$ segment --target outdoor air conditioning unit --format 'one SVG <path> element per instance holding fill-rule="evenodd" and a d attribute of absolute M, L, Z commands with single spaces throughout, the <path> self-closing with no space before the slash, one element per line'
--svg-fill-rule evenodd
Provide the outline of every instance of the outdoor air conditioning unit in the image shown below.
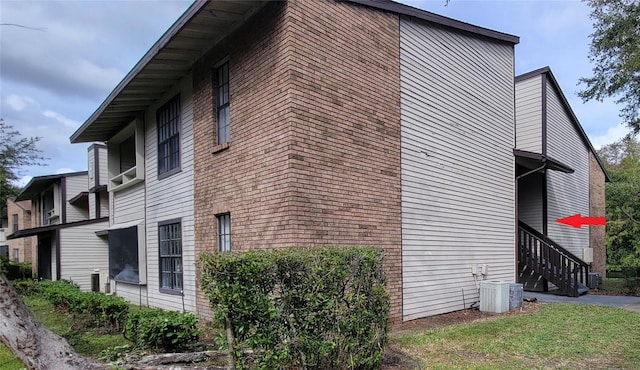
<path fill-rule="evenodd" d="M 501 281 L 482 281 L 480 285 L 480 311 L 484 312 L 501 313 L 509 311 L 510 295 L 510 283 Z"/>
<path fill-rule="evenodd" d="M 601 277 L 599 273 L 589 273 L 588 278 L 588 288 L 591 289 L 597 289 L 601 281 Z"/>

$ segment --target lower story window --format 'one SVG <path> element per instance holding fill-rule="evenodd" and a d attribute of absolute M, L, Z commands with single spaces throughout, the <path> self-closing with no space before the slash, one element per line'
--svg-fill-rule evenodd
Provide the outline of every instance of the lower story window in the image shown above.
<path fill-rule="evenodd" d="M 231 250 L 231 229 L 230 214 L 228 213 L 216 215 L 218 223 L 218 250 L 221 252 L 226 252 Z"/>
<path fill-rule="evenodd" d="M 138 284 L 140 283 L 139 256 L 138 253 L 138 226 L 131 226 L 131 227 L 109 230 L 108 234 L 109 256 L 109 278 L 119 282 Z"/>
<path fill-rule="evenodd" d="M 159 238 L 160 262 L 160 288 L 164 290 L 171 290 L 180 291 L 183 287 L 182 247 L 181 240 L 181 222 L 170 221 L 172 222 L 160 223 L 158 228 Z"/>
<path fill-rule="evenodd" d="M 14 250 L 13 248 L 13 261 L 15 262 L 19 262 L 19 260 L 20 254 L 19 249 L 15 248 Z"/>

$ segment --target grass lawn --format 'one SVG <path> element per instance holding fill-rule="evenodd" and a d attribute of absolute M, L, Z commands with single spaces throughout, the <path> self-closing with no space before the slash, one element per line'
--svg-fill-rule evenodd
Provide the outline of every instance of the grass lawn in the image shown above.
<path fill-rule="evenodd" d="M 421 362 L 424 368 L 447 369 L 519 369 L 542 368 L 608 368 L 637 369 L 640 362 L 640 313 L 617 308 L 575 304 L 543 304 L 537 313 L 504 316 L 473 323 L 452 325 L 435 329 L 418 329 L 410 333 L 392 337 L 390 342 Z"/>
<path fill-rule="evenodd" d="M 15 358 L 11 352 L 7 349 L 5 345 L 0 343 L 0 370 L 14 370 L 18 369 L 25 368 L 22 362 Z"/>

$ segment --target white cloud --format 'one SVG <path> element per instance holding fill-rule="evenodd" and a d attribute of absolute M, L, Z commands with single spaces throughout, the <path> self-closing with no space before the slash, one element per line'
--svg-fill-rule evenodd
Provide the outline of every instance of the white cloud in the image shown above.
<path fill-rule="evenodd" d="M 23 176 L 18 179 L 18 180 L 14 182 L 14 185 L 19 187 L 21 188 L 25 186 L 33 177 L 34 176 L 30 176 L 26 175 L 28 176 Z"/>
<path fill-rule="evenodd" d="M 75 129 L 76 128 L 80 125 L 79 122 L 73 120 L 66 117 L 59 113 L 50 110 L 46 110 L 42 112 L 42 115 L 48 118 L 51 118 L 61 123 L 65 126 L 71 129 Z"/>
<path fill-rule="evenodd" d="M 67 173 L 76 172 L 74 169 L 70 168 L 63 168 L 65 167 L 56 169 L 55 174 L 62 174 Z"/>
<path fill-rule="evenodd" d="M 13 94 L 6 97 L 6 102 L 13 110 L 18 111 L 23 111 L 27 107 L 31 105 L 37 105 L 37 103 L 32 97 L 13 95 Z"/>
<path fill-rule="evenodd" d="M 599 136 L 595 136 L 591 138 L 592 143 L 596 149 L 600 149 L 603 146 L 614 142 L 629 134 L 630 130 L 629 128 L 621 124 L 611 127 L 609 127 L 606 133 Z"/>

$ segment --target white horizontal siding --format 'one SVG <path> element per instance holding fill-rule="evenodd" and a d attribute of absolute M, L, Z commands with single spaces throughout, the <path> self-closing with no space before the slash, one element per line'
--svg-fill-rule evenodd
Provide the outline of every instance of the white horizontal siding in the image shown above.
<path fill-rule="evenodd" d="M 401 39 L 401 126 L 403 317 L 407 320 L 461 309 L 478 300 L 478 287 L 471 273 L 473 264 L 488 264 L 489 279 L 513 281 L 515 275 L 514 206 L 514 109 L 513 46 L 472 37 L 403 18 L 400 23 Z"/>
<path fill-rule="evenodd" d="M 97 146 L 94 145 L 90 146 L 88 150 L 87 161 L 88 183 L 88 189 L 94 187 L 96 182 L 95 179 L 96 173 L 95 175 L 96 170 L 95 161 L 95 155 L 97 155 L 96 147 Z"/>
<path fill-rule="evenodd" d="M 92 219 L 98 218 L 97 215 L 97 209 L 96 198 L 99 194 L 91 193 L 88 198 L 89 208 L 89 218 Z M 107 215 L 106 213 L 105 216 Z"/>
<path fill-rule="evenodd" d="M 146 220 L 147 224 L 147 251 L 148 301 L 150 306 L 159 307 L 166 309 L 183 310 L 183 304 L 186 310 L 195 312 L 195 264 L 193 190 L 193 122 L 191 76 L 187 76 L 181 82 L 178 87 L 149 109 L 145 115 L 148 119 L 145 125 L 147 129 L 145 138 L 146 170 L 145 180 L 147 192 Z M 180 92 L 181 102 L 181 129 L 180 136 L 181 171 L 163 179 L 158 180 L 157 167 L 157 134 L 155 118 L 157 108 Z M 159 292 L 160 286 L 158 235 L 158 222 L 180 219 L 182 228 L 183 268 L 183 283 L 184 299 L 180 296 Z"/>
<path fill-rule="evenodd" d="M 522 150 L 538 153 L 542 153 L 542 79 L 541 75 L 537 75 L 525 80 L 515 83 L 516 113 L 516 148 Z"/>
<path fill-rule="evenodd" d="M 134 304 L 142 306 L 149 306 L 147 298 L 147 287 L 142 285 L 128 284 L 120 282 L 114 282 L 113 285 L 114 286 L 113 293 Z"/>
<path fill-rule="evenodd" d="M 60 258 L 61 278 L 71 280 L 80 286 L 83 291 L 91 291 L 91 275 L 97 270 L 105 273 L 108 269 L 108 244 L 106 238 L 101 238 L 95 235 L 96 231 L 104 230 L 108 228 L 108 221 L 66 228 L 60 230 Z"/>
<path fill-rule="evenodd" d="M 97 195 L 100 197 L 100 217 L 107 217 L 109 214 L 109 197 L 108 193 L 102 192 Z"/>
<path fill-rule="evenodd" d="M 556 219 L 578 213 L 589 216 L 589 150 L 583 142 L 579 133 L 573 125 L 572 120 L 565 110 L 558 94 L 550 81 L 547 85 L 547 152 L 548 156 L 566 164 L 575 170 L 573 174 L 568 174 L 556 171 L 548 171 L 547 177 L 548 211 L 548 236 L 559 244 L 579 257 L 582 257 L 582 248 L 589 246 L 589 227 L 576 228 L 555 222 Z"/>
<path fill-rule="evenodd" d="M 543 234 L 543 201 L 544 175 L 538 173 L 534 173 L 524 177 L 518 181 L 518 215 L 519 219 L 539 232 Z"/>
<path fill-rule="evenodd" d="M 145 214 L 145 190 L 144 183 L 141 183 L 125 190 L 116 192 L 110 192 L 110 195 L 112 203 L 111 218 L 110 223 L 115 224 L 144 220 Z"/>
<path fill-rule="evenodd" d="M 66 192 L 65 196 L 66 198 L 66 204 L 62 205 L 66 208 L 66 222 L 69 223 L 88 219 L 88 213 L 87 209 L 88 205 L 84 205 L 84 209 L 70 204 L 69 200 L 81 193 L 88 191 L 88 175 L 79 175 L 77 176 L 64 177 Z"/>
<path fill-rule="evenodd" d="M 98 179 L 98 185 L 107 185 L 108 181 L 108 162 L 107 147 L 98 147 L 98 154 L 99 155 L 98 162 L 99 167 L 97 171 Z"/>

